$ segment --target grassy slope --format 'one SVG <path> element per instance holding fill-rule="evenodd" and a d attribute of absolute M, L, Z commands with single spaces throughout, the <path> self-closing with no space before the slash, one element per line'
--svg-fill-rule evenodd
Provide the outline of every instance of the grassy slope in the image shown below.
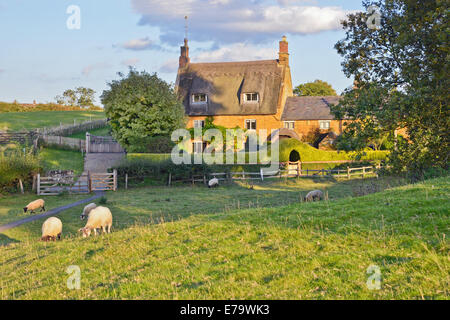
<path fill-rule="evenodd" d="M 97 129 L 89 130 L 88 131 L 91 135 L 100 136 L 111 136 L 110 132 L 110 128 L 109 126 L 105 126 L 107 127 Z M 67 136 L 71 138 L 82 139 L 84 140 L 86 137 L 86 131 L 82 132 L 80 132 L 69 136 Z"/>
<path fill-rule="evenodd" d="M 38 128 L 59 126 L 60 122 L 64 124 L 73 124 L 75 118 L 78 123 L 91 119 L 95 120 L 98 119 L 104 119 L 106 115 L 102 112 L 88 111 L 40 111 L 38 112 L 24 112 L 0 113 L 0 130 L 7 129 L 12 131 L 16 131 L 24 129 L 27 130 Z"/>
<path fill-rule="evenodd" d="M 84 160 L 82 155 L 80 151 L 62 150 L 49 148 L 45 148 L 41 150 L 40 154 L 45 170 L 74 170 L 75 174 L 81 174 L 84 169 Z"/>
<path fill-rule="evenodd" d="M 448 200 L 449 186 L 448 179 L 442 178 L 421 184 L 406 186 L 359 198 L 352 198 L 316 203 L 293 203 L 283 206 L 298 197 L 298 188 L 292 181 L 292 194 L 297 195 L 289 200 L 282 196 L 291 192 L 268 193 L 278 207 L 266 208 L 250 193 L 283 188 L 277 184 L 260 186 L 255 190 L 242 190 L 237 193 L 236 187 L 222 188 L 213 191 L 197 188 L 162 189 L 144 189 L 117 193 L 110 205 L 115 217 L 115 232 L 110 235 L 87 239 L 70 237 L 58 243 L 43 243 L 27 240 L 0 249 L 0 274 L 1 298 L 57 298 L 146 298 L 179 299 L 230 298 L 234 299 L 367 298 L 449 298 L 449 246 L 443 235 L 448 234 L 449 217 Z M 66 288 L 67 275 L 65 271 L 68 265 L 79 265 L 82 273 L 82 290 L 71 291 Z M 366 288 L 367 268 L 371 265 L 379 265 L 382 275 L 382 290 L 372 292 Z M 7 232 L 5 236 L 11 239 L 38 236 L 39 222 Z M 74 225 L 80 209 L 61 215 L 67 231 L 73 232 L 81 225 L 80 220 Z M 236 210 L 238 195 L 252 202 L 250 209 Z M 227 197 L 215 206 L 207 203 L 205 197 L 214 194 Z M 197 214 L 172 222 L 170 217 L 193 212 Z M 329 184 L 330 195 L 343 196 L 339 187 L 333 192 Z M 149 224 L 160 220 L 161 215 L 167 223 Z M 137 219 L 141 222 L 130 227 L 126 226 Z M 347 192 L 356 186 L 347 185 Z"/>

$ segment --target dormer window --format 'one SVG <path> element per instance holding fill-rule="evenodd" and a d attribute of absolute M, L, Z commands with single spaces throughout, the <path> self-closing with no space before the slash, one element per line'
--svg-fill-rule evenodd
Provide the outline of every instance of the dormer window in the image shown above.
<path fill-rule="evenodd" d="M 244 102 L 255 103 L 259 102 L 259 94 L 257 93 L 244 93 Z"/>
<path fill-rule="evenodd" d="M 207 103 L 207 95 L 205 94 L 193 94 L 192 97 L 192 103 L 195 104 L 202 104 Z"/>

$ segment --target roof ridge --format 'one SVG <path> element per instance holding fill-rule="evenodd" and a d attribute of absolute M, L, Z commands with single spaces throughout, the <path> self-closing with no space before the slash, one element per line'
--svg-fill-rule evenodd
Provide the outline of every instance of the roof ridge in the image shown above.
<path fill-rule="evenodd" d="M 205 62 L 191 63 L 188 65 L 208 65 L 227 64 L 261 64 L 269 62 L 277 62 L 278 64 L 278 60 L 276 59 L 272 59 L 268 60 L 263 60 L 245 61 L 237 61 L 219 62 Z"/>

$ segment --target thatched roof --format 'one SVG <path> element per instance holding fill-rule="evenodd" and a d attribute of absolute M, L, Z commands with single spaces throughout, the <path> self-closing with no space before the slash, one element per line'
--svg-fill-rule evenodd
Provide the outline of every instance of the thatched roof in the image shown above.
<path fill-rule="evenodd" d="M 180 70 L 178 82 L 178 92 L 182 99 L 186 110 L 186 115 L 254 115 L 275 114 L 277 111 L 277 106 L 282 83 L 282 67 L 279 66 L 277 60 L 266 60 L 262 61 L 240 62 L 210 63 L 191 63 L 187 65 L 186 69 Z M 204 104 L 192 104 L 190 98 L 192 94 L 206 94 L 208 97 L 208 102 Z M 259 102 L 244 102 L 242 98 L 243 93 L 259 93 Z"/>
<path fill-rule="evenodd" d="M 330 113 L 330 105 L 339 103 L 341 96 L 303 96 L 301 97 L 291 97 L 287 98 L 287 99 L 282 117 L 282 121 L 309 120 L 334 120 L 334 116 Z"/>

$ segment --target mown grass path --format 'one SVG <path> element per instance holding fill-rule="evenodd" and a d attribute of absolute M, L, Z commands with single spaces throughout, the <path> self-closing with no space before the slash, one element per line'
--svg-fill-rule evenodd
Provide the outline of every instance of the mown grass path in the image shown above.
<path fill-rule="evenodd" d="M 3 232 L 27 223 L 35 221 L 46 217 L 58 215 L 64 211 L 77 206 L 83 204 L 93 201 L 101 197 L 104 193 L 99 193 L 94 196 L 87 199 L 80 200 L 76 202 L 56 208 L 46 212 L 42 214 L 32 216 L 0 226 L 0 232 Z"/>

